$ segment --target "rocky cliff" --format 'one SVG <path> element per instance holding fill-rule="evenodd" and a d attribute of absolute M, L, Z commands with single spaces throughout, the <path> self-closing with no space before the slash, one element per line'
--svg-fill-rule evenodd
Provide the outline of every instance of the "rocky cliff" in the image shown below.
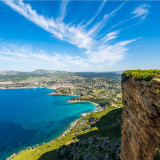
<path fill-rule="evenodd" d="M 123 103 L 124 107 L 122 117 L 123 121 L 121 133 L 122 135 L 122 143 L 121 156 L 121 160 L 152 160 L 155 154 L 156 148 L 160 148 L 160 79 L 156 79 L 156 74 L 147 75 L 151 77 L 145 77 L 142 77 L 139 73 L 133 74 L 129 73 L 128 76 L 125 72 L 122 76 L 122 85 Z"/>

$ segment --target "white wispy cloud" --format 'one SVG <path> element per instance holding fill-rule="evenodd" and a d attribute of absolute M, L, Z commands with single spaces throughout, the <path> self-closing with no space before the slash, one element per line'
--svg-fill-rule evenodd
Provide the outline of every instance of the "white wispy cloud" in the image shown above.
<path fill-rule="evenodd" d="M 107 1 L 108 0 L 103 0 L 98 10 L 94 16 L 84 25 L 85 27 L 92 23 L 95 19 L 100 13 L 102 10 L 104 6 Z"/>
<path fill-rule="evenodd" d="M 61 3 L 60 10 L 60 14 L 58 18 L 56 19 L 59 21 L 63 21 L 64 17 L 65 19 L 66 14 L 66 10 L 69 0 L 63 0 Z"/>
<path fill-rule="evenodd" d="M 32 46 L 27 45 L 23 46 L 9 45 L 8 44 L 6 45 L 0 46 L 0 60 L 9 61 L 25 62 L 32 63 L 37 63 L 41 64 L 52 65 L 63 68 L 65 70 L 66 67 L 70 68 L 72 66 L 76 66 L 80 68 L 81 67 L 92 68 L 92 69 L 96 67 L 96 64 L 105 64 L 105 66 L 114 64 L 115 63 L 123 59 L 128 49 L 126 45 L 136 40 L 135 38 L 135 40 L 123 41 L 116 43 L 113 45 L 107 45 L 104 43 L 100 48 L 96 49 L 96 47 L 94 51 L 88 51 L 86 56 L 87 57 L 83 58 L 79 56 L 69 56 L 71 55 L 65 53 L 61 54 L 57 53 L 48 53 L 43 50 L 37 49 L 38 50 L 33 50 Z M 108 41 L 115 38 L 117 34 L 113 32 L 105 36 L 107 37 L 108 35 Z"/>
<path fill-rule="evenodd" d="M 94 21 L 94 20 L 99 14 L 107 1 L 103 1 L 100 7 L 97 12 L 89 22 L 84 25 L 78 25 L 80 24 L 75 25 L 71 23 L 69 24 L 64 23 L 63 21 L 66 15 L 66 8 L 68 4 L 68 1 L 64 1 L 61 3 L 60 10 L 61 12 L 58 18 L 49 18 L 39 14 L 27 3 L 20 0 L 2 0 L 4 3 L 23 16 L 48 32 L 53 36 L 61 40 L 72 44 L 81 49 L 85 49 L 84 53 L 87 54 L 83 58 L 79 56 L 70 56 L 69 54 L 51 53 L 50 54 L 43 52 L 34 53 L 27 48 L 19 51 L 17 49 L 13 51 L 11 48 L 7 52 L 7 48 L 0 48 L 0 54 L 6 57 L 5 52 L 9 55 L 20 57 L 22 60 L 31 61 L 31 60 L 36 61 L 40 63 L 53 63 L 59 65 L 65 66 L 74 65 L 92 66 L 95 64 L 101 64 L 105 63 L 109 65 L 116 63 L 124 58 L 129 48 L 126 46 L 130 43 L 137 39 L 131 40 L 115 41 L 119 34 L 120 30 L 112 31 L 107 33 L 100 38 L 98 33 L 106 26 L 108 21 L 119 12 L 126 3 L 126 2 L 123 3 L 118 7 L 112 11 L 108 14 L 104 15 L 103 18 L 90 28 L 86 27 L 87 26 Z M 132 12 L 135 16 L 133 17 L 141 17 L 141 19 L 145 19 L 149 11 L 148 6 L 146 5 L 141 5 Z"/>
<path fill-rule="evenodd" d="M 108 33 L 99 41 L 99 45 L 103 44 L 103 45 L 109 42 L 109 41 L 117 38 L 119 33 L 119 30 L 115 31 Z"/>
<path fill-rule="evenodd" d="M 100 46 L 102 47 L 97 50 L 99 51 L 96 51 L 91 54 L 89 54 L 89 60 L 93 63 L 107 63 L 108 65 L 112 65 L 117 62 L 123 59 L 126 53 L 127 50 L 128 52 L 128 48 L 125 46 L 128 44 L 136 40 L 136 39 L 134 40 L 122 41 L 117 43 L 113 45 L 106 45 Z"/>
<path fill-rule="evenodd" d="M 3 46 L 0 46 L 0 60 L 11 61 L 28 62 L 40 63 L 45 64 L 54 64 L 54 65 L 63 67 L 75 64 L 78 65 L 87 65 L 87 62 L 86 64 L 85 59 L 83 59 L 77 56 L 73 57 L 67 54 L 51 53 L 49 54 L 47 53 L 43 50 L 38 49 L 36 50 L 32 50 L 34 49 L 30 46 L 29 45 L 19 46 L 13 44 L 9 45 L 8 44 L 4 45 L 3 43 Z"/>
<path fill-rule="evenodd" d="M 33 22 L 37 25 L 50 33 L 57 38 L 68 42 L 80 48 L 86 48 L 91 45 L 93 40 L 92 39 L 89 35 L 89 34 L 85 32 L 83 28 L 77 28 L 73 25 L 69 25 L 64 23 L 61 21 L 57 21 L 52 18 L 52 19 L 47 18 L 42 15 L 36 14 L 38 13 L 34 10 L 32 8 L 30 5 L 25 3 L 21 0 L 4 0 L 3 2 L 19 13 L 25 17 L 29 20 Z"/>
<path fill-rule="evenodd" d="M 149 14 L 149 10 L 150 6 L 145 4 L 144 4 L 140 6 L 135 9 L 135 10 L 131 13 L 135 15 L 135 17 L 141 17 L 142 20 L 144 20 L 147 16 Z"/>
<path fill-rule="evenodd" d="M 125 2 L 123 3 L 118 7 L 112 11 L 108 14 L 105 14 L 100 22 L 94 25 L 90 31 L 90 33 L 94 34 L 97 33 L 102 29 L 103 29 L 103 28 L 112 17 L 113 16 L 127 3 Z"/>

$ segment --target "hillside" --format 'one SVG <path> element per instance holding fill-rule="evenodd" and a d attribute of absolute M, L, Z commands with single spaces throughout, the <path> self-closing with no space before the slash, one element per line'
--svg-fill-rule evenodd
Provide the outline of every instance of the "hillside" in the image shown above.
<path fill-rule="evenodd" d="M 0 88 L 32 88 L 39 87 L 50 88 L 65 87 L 82 86 L 82 84 L 86 86 L 86 87 L 95 82 L 95 81 L 98 82 L 100 78 L 102 80 L 100 81 L 105 81 L 107 79 L 116 81 L 117 79 L 119 82 L 121 75 L 116 72 L 97 73 L 83 72 L 85 73 L 78 72 L 80 73 L 61 71 L 49 70 L 45 70 L 39 69 L 41 70 L 36 70 L 32 72 L 28 72 L 8 71 L 0 71 Z"/>

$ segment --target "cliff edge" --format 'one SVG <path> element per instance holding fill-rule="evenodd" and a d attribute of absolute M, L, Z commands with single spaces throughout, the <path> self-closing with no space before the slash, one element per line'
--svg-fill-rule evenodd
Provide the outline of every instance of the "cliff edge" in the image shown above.
<path fill-rule="evenodd" d="M 156 148 L 160 148 L 160 78 L 160 70 L 149 70 L 145 71 L 141 70 L 136 70 L 132 71 L 127 71 L 123 73 L 122 78 L 122 87 L 123 103 L 124 107 L 122 117 L 123 122 L 121 131 L 122 137 L 122 145 L 121 152 L 120 157 L 121 155 L 121 160 L 153 160 L 154 156 L 156 152 Z"/>

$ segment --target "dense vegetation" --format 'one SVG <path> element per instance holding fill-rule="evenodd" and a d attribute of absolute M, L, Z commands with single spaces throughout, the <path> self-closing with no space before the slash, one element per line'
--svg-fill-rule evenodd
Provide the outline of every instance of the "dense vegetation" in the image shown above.
<path fill-rule="evenodd" d="M 108 84 L 109 87 L 106 87 L 107 88 L 101 87 L 102 88 L 98 87 L 96 90 L 96 83 L 94 89 L 86 89 L 81 87 L 75 88 L 77 87 L 71 88 L 67 87 L 62 87 L 58 88 L 53 92 L 50 94 L 57 95 L 67 95 L 78 96 L 71 99 L 71 102 L 93 102 L 97 104 L 102 107 L 105 107 L 113 105 L 114 106 L 122 106 L 122 102 L 121 91 L 120 84 L 116 85 L 114 85 L 114 87 L 112 87 L 109 86 L 112 86 L 110 83 L 110 85 Z"/>
<path fill-rule="evenodd" d="M 134 80 L 138 80 L 142 81 L 140 80 L 150 81 L 154 78 L 160 78 L 160 70 L 127 70 L 129 71 L 125 71 L 122 75 L 122 79 L 124 82 L 128 80 L 129 78 L 133 77 L 136 79 Z"/>
<path fill-rule="evenodd" d="M 105 107 L 106 105 L 106 107 L 111 105 L 112 99 L 111 98 L 101 97 L 96 97 L 89 95 L 85 96 L 77 97 L 75 97 L 70 100 L 73 102 L 79 102 L 77 101 L 81 102 L 85 101 L 83 102 L 93 102 L 97 104 L 102 107 Z"/>
<path fill-rule="evenodd" d="M 87 116 L 80 118 L 74 126 L 63 136 L 55 140 L 48 143 L 33 147 L 29 147 L 25 150 L 18 153 L 17 155 L 13 154 L 9 159 L 18 160 L 22 159 L 23 160 L 52 160 L 50 159 L 59 160 L 71 160 L 73 159 L 80 160 L 84 159 L 93 160 L 93 159 L 100 160 L 104 159 L 113 160 L 113 159 L 118 160 L 119 156 L 121 141 L 121 133 L 120 135 L 121 127 L 121 116 L 122 108 L 109 107 L 100 111 L 89 113 Z"/>
<path fill-rule="evenodd" d="M 111 77 L 117 75 L 114 73 L 107 73 L 109 74 L 108 76 L 106 72 L 105 74 L 100 73 L 102 74 L 95 73 L 95 76 L 94 75 L 93 77 L 94 73 L 90 73 L 91 74 L 87 75 L 88 73 L 80 73 L 86 78 L 80 79 L 75 83 L 75 81 L 73 82 L 74 86 L 63 87 L 59 87 L 52 92 L 51 94 L 56 95 L 65 95 L 78 96 L 71 99 L 71 102 L 93 102 L 97 104 L 102 107 L 113 106 L 122 106 L 121 84 L 121 82 L 119 78 L 118 79 L 119 75 L 114 79 L 105 78 L 105 76 L 107 77 Z M 100 77 L 96 77 L 97 75 Z"/>
<path fill-rule="evenodd" d="M 98 73 L 94 72 L 76 72 L 75 74 L 78 76 L 91 79 L 95 77 L 109 79 L 120 79 L 121 77 L 121 72 L 102 72 Z"/>

